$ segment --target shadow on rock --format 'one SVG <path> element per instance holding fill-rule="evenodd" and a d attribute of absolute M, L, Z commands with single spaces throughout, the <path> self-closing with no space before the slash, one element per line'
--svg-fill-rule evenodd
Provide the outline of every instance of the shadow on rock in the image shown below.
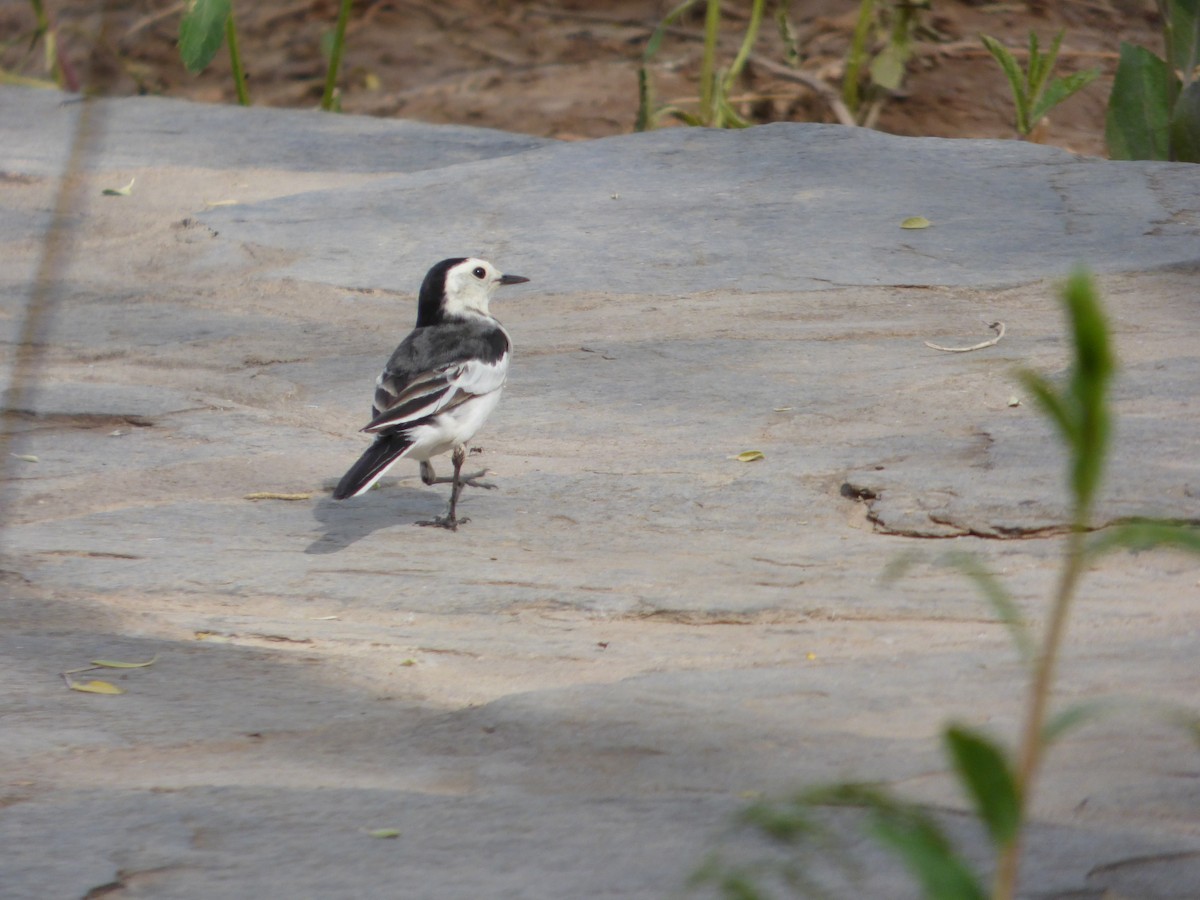
<path fill-rule="evenodd" d="M 410 527 L 420 520 L 431 519 L 444 512 L 445 498 L 436 492 L 398 487 L 389 487 L 370 491 L 366 495 L 342 501 L 325 498 L 314 507 L 313 514 L 323 527 L 323 533 L 303 551 L 309 554 L 323 554 L 337 552 L 380 529 Z"/>

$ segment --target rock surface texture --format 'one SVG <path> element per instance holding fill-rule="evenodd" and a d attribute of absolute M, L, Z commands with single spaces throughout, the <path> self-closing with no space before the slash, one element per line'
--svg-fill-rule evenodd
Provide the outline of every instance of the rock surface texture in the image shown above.
<path fill-rule="evenodd" d="M 1102 161 L 1017 142 L 905 139 L 829 126 L 773 125 L 738 133 L 679 129 L 572 144 L 457 127 L 144 99 L 84 103 L 62 95 L 0 88 L 0 333 L 5 347 L 3 479 L 0 879 L 5 897 L 645 898 L 670 896 L 712 850 L 755 852 L 729 824 L 748 797 L 840 777 L 883 782 L 942 809 L 970 857 L 983 858 L 939 749 L 938 727 L 956 718 L 1014 738 L 1026 681 L 1004 628 L 961 576 L 930 563 L 891 583 L 881 575 L 900 554 L 970 550 L 1005 579 L 1034 626 L 1043 622 L 1066 526 L 1065 458 L 1013 373 L 1063 371 L 1068 356 L 1056 284 L 1077 263 L 1099 273 L 1119 357 L 1116 442 L 1099 524 L 1142 513 L 1200 520 L 1199 166 Z M 1158 713 L 1164 704 L 1197 705 L 1199 571 L 1194 559 L 1158 552 L 1106 558 L 1087 579 L 1070 631 L 1057 702 L 1120 696 L 1123 713 L 1079 731 L 1055 750 L 1037 796 L 1024 881 L 1029 897 L 1200 897 L 1200 766 L 1193 743 Z M 363 447 L 375 374 L 415 317 L 415 289 L 433 261 L 477 254 L 533 280 L 505 291 L 492 307 L 516 343 L 507 394 L 474 443 L 498 491 L 465 490 L 458 533 L 412 526 L 444 511 L 448 488 L 422 486 L 415 463 L 402 463 L 368 496 L 335 504 L 329 490 Z M 890 860 L 865 845 L 858 897 L 914 897 Z M 113 698 L 68 690 L 59 674 L 105 658 L 155 664 L 88 675 L 126 688 Z M 975 345 L 1001 320 L 1005 338 L 982 351 L 946 354 L 924 344 Z M 915 214 L 933 227 L 900 229 Z"/>

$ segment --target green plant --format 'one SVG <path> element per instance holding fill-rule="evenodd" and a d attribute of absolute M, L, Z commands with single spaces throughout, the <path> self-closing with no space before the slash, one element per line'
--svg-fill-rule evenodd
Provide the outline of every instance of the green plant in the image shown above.
<path fill-rule="evenodd" d="M 1200 531 L 1157 519 L 1121 522 L 1092 535 L 1092 511 L 1102 480 L 1110 430 L 1107 390 L 1115 370 L 1106 321 L 1094 286 L 1087 274 L 1075 273 L 1062 290 L 1075 354 L 1067 382 L 1059 387 L 1037 373 L 1023 372 L 1020 378 L 1068 451 L 1068 482 L 1072 505 L 1070 528 L 1044 634 L 1034 641 L 1006 587 L 975 557 L 964 553 L 948 559 L 976 584 L 1014 636 L 1017 648 L 1031 672 L 1023 724 L 1015 751 L 977 729 L 954 723 L 941 733 L 950 765 L 989 841 L 995 860 L 991 890 L 985 888 L 985 878 L 964 860 L 936 818 L 917 805 L 896 798 L 880 787 L 851 782 L 808 790 L 780 803 L 757 803 L 744 814 L 743 823 L 782 847 L 795 848 L 822 832 L 816 814 L 819 808 L 850 805 L 863 811 L 870 836 L 900 859 L 927 898 L 934 900 L 1011 900 L 1016 896 L 1024 832 L 1034 791 L 1046 752 L 1065 733 L 1096 716 L 1101 707 L 1095 701 L 1073 705 L 1050 715 L 1053 687 L 1072 605 L 1087 564 L 1111 550 L 1172 546 L 1200 554 Z M 767 875 L 797 889 L 805 884 L 803 869 L 787 857 L 756 868 L 733 868 L 711 859 L 692 881 L 715 886 L 728 898 L 766 897 L 758 883 Z M 1188 726 L 1195 734 L 1198 723 L 1189 716 Z"/>
<path fill-rule="evenodd" d="M 856 24 L 847 54 L 842 84 L 842 100 L 858 124 L 872 128 L 887 98 L 901 89 L 912 50 L 913 39 L 920 24 L 919 13 L 929 8 L 930 0 L 893 0 L 889 3 L 877 3 L 873 0 L 861 0 Z M 881 43 L 883 47 L 872 55 L 871 45 Z M 864 66 L 869 77 L 864 85 Z"/>
<path fill-rule="evenodd" d="M 190 72 L 199 73 L 209 65 L 223 44 L 228 44 L 233 80 L 240 105 L 250 105 L 250 100 L 237 35 L 231 0 L 189 0 L 181 21 L 179 44 L 182 61 Z M 331 111 L 337 108 L 336 84 L 342 56 L 352 0 L 340 0 L 338 20 L 328 50 L 328 62 L 321 106 L 323 110 Z"/>
<path fill-rule="evenodd" d="M 1118 66 L 1109 100 L 1106 122 L 1106 139 L 1112 159 L 1144 159 L 1200 162 L 1200 46 L 1200 0 L 1159 0 L 1158 7 L 1163 26 L 1164 57 L 1160 58 L 1147 49 L 1122 42 Z"/>
<path fill-rule="evenodd" d="M 179 47 L 182 60 L 186 68 L 194 74 L 204 71 L 224 43 L 228 44 L 233 78 L 239 103 L 244 106 L 249 105 L 250 100 L 237 39 L 237 34 L 232 7 L 232 0 L 189 0 L 180 25 Z"/>
<path fill-rule="evenodd" d="M 1097 69 L 1086 70 L 1061 78 L 1051 79 L 1064 35 L 1064 30 L 1056 35 L 1048 52 L 1041 54 L 1036 33 L 1031 31 L 1029 37 L 1028 64 L 1023 72 L 1011 51 L 993 37 L 980 35 L 982 43 L 999 64 L 1008 78 L 1015 105 L 1015 127 L 1022 137 L 1027 137 L 1051 109 L 1091 83 L 1101 72 Z"/>
<path fill-rule="evenodd" d="M 33 32 L 27 35 L 18 35 L 11 42 L 4 42 L 9 46 L 27 40 L 30 54 L 40 40 L 43 45 L 44 68 L 54 79 L 52 83 L 35 78 L 29 78 L 0 70 L 0 84 L 4 83 L 38 87 L 53 87 L 74 92 L 81 89 L 80 79 L 66 57 L 62 52 L 57 29 L 51 20 L 41 0 L 29 0 L 36 24 Z"/>
<path fill-rule="evenodd" d="M 720 20 L 721 0 L 706 0 L 704 47 L 695 112 L 672 103 L 655 109 L 648 69 L 668 32 L 700 0 L 683 0 L 664 17 L 647 41 L 638 75 L 639 106 L 634 129 L 642 131 L 655 127 L 661 118 L 669 116 L 691 125 L 718 127 L 747 127 L 750 123 L 734 108 L 733 89 L 749 60 L 775 75 L 805 84 L 827 103 L 838 120 L 844 124 L 873 126 L 886 99 L 901 87 L 919 23 L 919 13 L 929 7 L 931 0 L 891 0 L 887 3 L 861 0 L 858 22 L 848 53 L 840 91 L 818 78 L 797 69 L 801 56 L 788 16 L 790 0 L 778 0 L 774 14 L 787 65 L 751 54 L 765 11 L 765 0 L 752 0 L 750 16 L 737 53 L 728 68 L 718 69 L 716 59 Z M 883 48 L 873 54 L 871 47 L 882 42 Z"/>
<path fill-rule="evenodd" d="M 639 132 L 653 128 L 661 118 L 669 115 L 692 126 L 727 127 L 747 127 L 749 123 L 738 114 L 730 100 L 731 92 L 742 72 L 758 35 L 766 0 L 753 0 L 750 18 L 738 52 L 727 69 L 719 69 L 715 61 L 720 27 L 720 0 L 706 0 L 704 44 L 699 83 L 698 111 L 690 112 L 676 105 L 670 105 L 654 110 L 647 67 L 659 50 L 666 31 L 700 0 L 683 0 L 657 26 L 647 43 L 638 75 L 639 91 L 639 106 L 635 127 Z"/>
<path fill-rule="evenodd" d="M 344 46 L 346 29 L 348 22 L 352 4 L 352 0 L 340 0 L 339 13 L 329 50 L 326 77 L 321 106 L 323 110 L 330 111 L 340 110 L 336 90 L 337 76 L 340 69 L 342 53 Z"/>

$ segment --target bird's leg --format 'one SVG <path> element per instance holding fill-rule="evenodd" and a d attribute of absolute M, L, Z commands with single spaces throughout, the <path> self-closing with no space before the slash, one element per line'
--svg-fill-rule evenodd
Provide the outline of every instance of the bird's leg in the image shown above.
<path fill-rule="evenodd" d="M 456 516 L 456 505 L 463 486 L 467 484 L 490 489 L 496 486 L 491 484 L 477 481 L 486 471 L 481 471 L 472 475 L 462 476 L 461 469 L 466 457 L 466 448 L 460 445 L 454 449 L 452 456 L 454 467 L 454 475 L 448 478 L 444 477 L 440 478 L 435 477 L 432 465 L 427 461 L 421 461 L 421 480 L 428 485 L 440 483 L 452 483 L 452 489 L 448 514 L 433 520 L 419 521 L 418 525 L 443 527 L 452 530 L 457 530 L 458 524 L 470 521 L 465 518 L 460 520 Z"/>
<path fill-rule="evenodd" d="M 429 487 L 440 482 L 436 476 L 430 461 L 424 460 L 420 462 L 420 475 L 422 482 Z"/>
<path fill-rule="evenodd" d="M 488 474 L 486 469 L 466 475 L 459 475 L 459 469 L 466 456 L 466 447 L 460 446 L 454 450 L 453 459 L 455 459 L 455 476 L 449 477 L 437 477 L 430 461 L 421 461 L 420 466 L 420 473 L 422 481 L 425 485 L 448 484 L 460 483 L 474 487 L 489 489 L 494 489 L 497 485 L 477 480 Z"/>

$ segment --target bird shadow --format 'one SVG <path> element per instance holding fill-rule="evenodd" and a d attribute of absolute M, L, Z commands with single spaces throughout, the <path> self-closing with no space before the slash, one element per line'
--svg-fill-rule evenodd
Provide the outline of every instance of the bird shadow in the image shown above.
<path fill-rule="evenodd" d="M 342 501 L 325 498 L 316 505 L 312 512 L 324 531 L 303 551 L 308 554 L 326 554 L 338 552 L 378 530 L 400 526 L 407 527 L 423 520 L 430 520 L 444 513 L 447 497 L 435 491 L 405 487 L 394 482 L 382 483 L 362 496 Z"/>

